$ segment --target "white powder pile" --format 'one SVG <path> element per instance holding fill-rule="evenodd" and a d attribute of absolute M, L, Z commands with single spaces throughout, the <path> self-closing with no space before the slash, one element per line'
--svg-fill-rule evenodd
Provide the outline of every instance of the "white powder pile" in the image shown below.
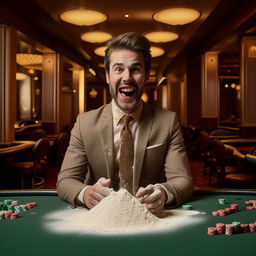
<path fill-rule="evenodd" d="M 50 213 L 45 216 L 46 221 L 43 222 L 46 227 L 52 231 L 56 232 L 65 233 L 88 234 L 114 235 L 115 234 L 129 234 L 145 232 L 168 231 L 174 230 L 178 227 L 195 223 L 204 219 L 200 218 L 190 219 L 194 215 L 199 215 L 198 211 L 179 210 L 177 209 L 164 211 L 160 219 L 147 210 L 146 206 L 140 203 L 138 199 L 132 196 L 127 190 L 122 189 L 117 192 L 113 191 L 97 205 L 90 210 L 83 208 L 79 208 L 73 209 L 69 208 L 65 210 Z"/>
<path fill-rule="evenodd" d="M 128 191 L 124 189 L 120 189 L 118 192 L 112 191 L 109 196 L 103 199 L 100 203 L 90 210 L 81 224 L 87 227 L 89 226 L 95 229 L 108 232 L 129 231 L 136 231 L 147 228 L 152 228 L 156 225 L 159 220 L 156 216 L 149 212 L 145 205 L 140 203 L 138 199 L 132 196 Z"/>

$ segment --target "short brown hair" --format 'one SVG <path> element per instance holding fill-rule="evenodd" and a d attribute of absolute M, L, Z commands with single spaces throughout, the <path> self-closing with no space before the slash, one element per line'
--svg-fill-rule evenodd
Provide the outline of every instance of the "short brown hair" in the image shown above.
<path fill-rule="evenodd" d="M 109 70 L 110 58 L 111 53 L 115 50 L 118 49 L 128 49 L 142 54 L 144 60 L 145 68 L 145 73 L 149 72 L 151 65 L 151 57 L 150 44 L 148 40 L 142 35 L 138 33 L 134 32 L 129 32 L 117 36 L 111 39 L 107 44 L 107 48 L 105 51 L 105 56 L 104 61 L 105 69 L 108 73 Z"/>

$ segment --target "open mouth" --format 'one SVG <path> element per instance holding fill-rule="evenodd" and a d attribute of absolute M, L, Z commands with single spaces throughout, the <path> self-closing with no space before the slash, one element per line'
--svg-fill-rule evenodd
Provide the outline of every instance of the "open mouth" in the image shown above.
<path fill-rule="evenodd" d="M 120 90 L 119 91 L 121 94 L 122 95 L 129 97 L 133 96 L 135 94 L 136 90 L 136 88 L 134 87 L 122 87 L 118 89 Z"/>

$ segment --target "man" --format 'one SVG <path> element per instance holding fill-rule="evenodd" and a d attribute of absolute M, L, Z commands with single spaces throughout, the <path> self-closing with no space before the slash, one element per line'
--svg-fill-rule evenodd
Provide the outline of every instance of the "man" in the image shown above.
<path fill-rule="evenodd" d="M 187 200 L 192 195 L 192 181 L 185 149 L 178 121 L 175 113 L 159 109 L 145 104 L 141 98 L 145 84 L 149 76 L 151 62 L 150 45 L 147 39 L 139 34 L 130 32 L 114 37 L 109 43 L 105 55 L 105 64 L 106 80 L 109 85 L 110 92 L 113 99 L 111 103 L 103 106 L 96 110 L 91 111 L 79 115 L 72 131 L 69 146 L 58 177 L 57 190 L 60 197 L 74 205 L 84 205 L 91 208 L 98 204 L 101 200 L 109 194 L 112 187 L 116 190 L 121 187 L 126 188 L 144 204 L 154 214 L 161 212 L 166 204 L 172 207 L 177 207 Z M 124 117 L 130 116 L 132 120 L 127 126 L 133 138 L 134 145 L 130 148 L 134 153 L 130 175 L 121 171 L 122 146 L 120 142 L 120 135 L 124 126 Z"/>

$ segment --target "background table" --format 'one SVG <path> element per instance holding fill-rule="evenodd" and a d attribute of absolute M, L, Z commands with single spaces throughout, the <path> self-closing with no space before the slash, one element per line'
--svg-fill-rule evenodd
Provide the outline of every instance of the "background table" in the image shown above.
<path fill-rule="evenodd" d="M 244 201 L 249 200 L 256 200 L 256 191 L 227 191 L 205 192 L 196 193 L 188 204 L 192 204 L 194 210 L 205 212 L 204 221 L 175 229 L 157 233 L 146 233 L 134 235 L 127 235 L 113 236 L 109 235 L 101 236 L 66 234 L 54 233 L 44 228 L 45 217 L 47 214 L 57 210 L 65 210 L 70 206 L 58 198 L 55 191 L 24 191 L 22 192 L 0 192 L 0 201 L 7 199 L 18 200 L 20 203 L 24 203 L 36 201 L 39 206 L 24 213 L 22 217 L 14 220 L 0 220 L 0 248 L 1 255 L 38 255 L 59 255 L 63 256 L 70 255 L 116 255 L 120 256 L 129 255 L 148 255 L 146 256 L 171 255 L 180 256 L 187 255 L 202 255 L 206 256 L 217 255 L 230 255 L 234 256 L 251 255 L 255 255 L 255 249 L 256 233 L 249 233 L 230 235 L 219 235 L 209 236 L 207 233 L 207 228 L 221 222 L 228 224 L 237 221 L 244 223 L 251 223 L 256 221 L 256 210 L 246 210 Z M 212 211 L 228 207 L 230 203 L 238 203 L 240 212 L 221 217 L 216 217 L 212 216 Z M 217 202 L 219 198 L 226 198 L 227 205 L 221 205 Z M 195 215 L 191 218 L 197 218 L 201 216 Z M 36 214 L 31 215 L 31 211 L 36 212 Z"/>

